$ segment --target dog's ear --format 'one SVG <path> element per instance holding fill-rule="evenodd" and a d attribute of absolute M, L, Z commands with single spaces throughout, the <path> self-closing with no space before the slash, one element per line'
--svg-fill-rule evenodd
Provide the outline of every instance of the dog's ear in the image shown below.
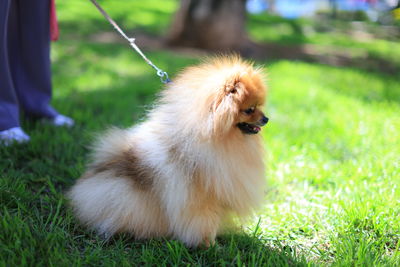
<path fill-rule="evenodd" d="M 231 94 L 234 95 L 234 94 L 238 94 L 238 86 L 237 88 L 236 84 L 235 84 L 231 86 L 227 86 L 225 89 L 227 95 Z"/>
<path fill-rule="evenodd" d="M 228 83 L 224 86 L 224 91 L 226 96 L 232 95 L 236 98 L 240 98 L 242 95 L 244 90 L 243 85 L 238 79 L 232 79 L 232 81 Z"/>
<path fill-rule="evenodd" d="M 211 130 L 214 135 L 222 135 L 228 132 L 232 127 L 234 123 L 236 117 L 239 111 L 239 107 L 238 103 L 243 93 L 243 85 L 235 81 L 224 86 L 224 88 L 217 93 L 214 97 L 210 111 L 211 120 L 210 124 Z"/>

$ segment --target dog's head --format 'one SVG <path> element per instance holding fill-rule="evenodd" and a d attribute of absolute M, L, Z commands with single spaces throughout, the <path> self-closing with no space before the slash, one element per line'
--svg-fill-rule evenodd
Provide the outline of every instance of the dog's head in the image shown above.
<path fill-rule="evenodd" d="M 254 68 L 252 64 L 243 61 L 238 57 L 219 59 L 217 66 L 224 78 L 224 82 L 219 88 L 215 88 L 210 98 L 211 102 L 211 109 L 213 124 L 213 133 L 217 135 L 223 135 L 237 131 L 239 131 L 243 134 L 247 135 L 252 134 L 257 134 L 268 121 L 268 119 L 261 110 L 262 106 L 264 105 L 266 93 L 266 89 L 264 85 L 264 78 L 261 69 Z"/>
<path fill-rule="evenodd" d="M 207 139 L 226 136 L 233 133 L 246 136 L 257 134 L 268 121 L 261 109 L 265 101 L 266 91 L 262 69 L 253 67 L 253 64 L 244 61 L 238 56 L 221 56 L 206 60 L 203 64 L 187 68 L 176 77 L 173 82 L 168 85 L 168 90 L 163 91 L 161 100 L 162 108 L 157 109 L 176 130 L 170 133 L 176 135 L 182 134 L 194 136 L 198 136 L 202 139 Z"/>

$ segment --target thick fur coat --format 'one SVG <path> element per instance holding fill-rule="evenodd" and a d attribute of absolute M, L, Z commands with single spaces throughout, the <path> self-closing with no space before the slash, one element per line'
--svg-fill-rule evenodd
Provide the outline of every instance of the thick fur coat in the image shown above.
<path fill-rule="evenodd" d="M 213 58 L 197 66 L 187 68 L 162 92 L 158 102 L 150 112 L 147 120 L 129 129 L 111 129 L 98 140 L 94 147 L 92 159 L 86 171 L 68 193 L 74 212 L 81 222 L 103 234 L 110 235 L 120 232 L 129 232 L 137 238 L 168 237 L 180 240 L 189 246 L 208 245 L 214 241 L 217 234 L 232 216 L 242 217 L 250 214 L 263 200 L 265 178 L 261 137 L 257 133 L 268 120 L 259 109 L 264 103 L 266 91 L 261 70 L 235 56 Z"/>

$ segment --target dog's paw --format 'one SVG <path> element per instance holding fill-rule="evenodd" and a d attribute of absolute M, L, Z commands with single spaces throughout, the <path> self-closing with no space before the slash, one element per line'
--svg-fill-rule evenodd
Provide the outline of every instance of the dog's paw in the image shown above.
<path fill-rule="evenodd" d="M 215 238 L 205 237 L 203 240 L 202 244 L 201 244 L 204 248 L 208 248 L 215 245 Z"/>

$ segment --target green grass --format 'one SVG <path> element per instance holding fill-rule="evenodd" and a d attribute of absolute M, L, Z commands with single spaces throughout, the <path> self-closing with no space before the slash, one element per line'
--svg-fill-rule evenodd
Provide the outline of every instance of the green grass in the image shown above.
<path fill-rule="evenodd" d="M 220 237 L 214 247 L 207 249 L 187 249 L 180 242 L 164 240 L 137 241 L 125 235 L 117 236 L 107 242 L 79 225 L 68 208 L 64 193 L 83 172 L 91 140 L 96 133 L 111 125 L 126 127 L 140 121 L 162 87 L 151 69 L 124 44 L 101 44 L 91 41 L 88 34 L 111 30 L 90 3 L 74 0 L 58 2 L 62 31 L 61 40 L 53 45 L 54 105 L 60 112 L 72 116 L 78 124 L 72 129 L 57 128 L 25 120 L 23 126 L 33 139 L 30 143 L 0 149 L 0 266 L 95 266 L 170 265 L 325 266 L 398 266 L 400 261 L 400 80 L 384 73 L 281 60 L 264 62 L 269 78 L 270 92 L 266 109 L 270 122 L 263 132 L 267 154 L 268 169 L 266 176 L 269 186 L 264 207 L 239 233 Z M 130 28 L 135 28 L 155 34 L 163 34 L 176 4 L 174 1 L 117 1 L 103 3 L 108 10 Z M 147 55 L 172 75 L 185 66 L 198 62 L 198 58 L 165 51 L 150 51 Z"/>

